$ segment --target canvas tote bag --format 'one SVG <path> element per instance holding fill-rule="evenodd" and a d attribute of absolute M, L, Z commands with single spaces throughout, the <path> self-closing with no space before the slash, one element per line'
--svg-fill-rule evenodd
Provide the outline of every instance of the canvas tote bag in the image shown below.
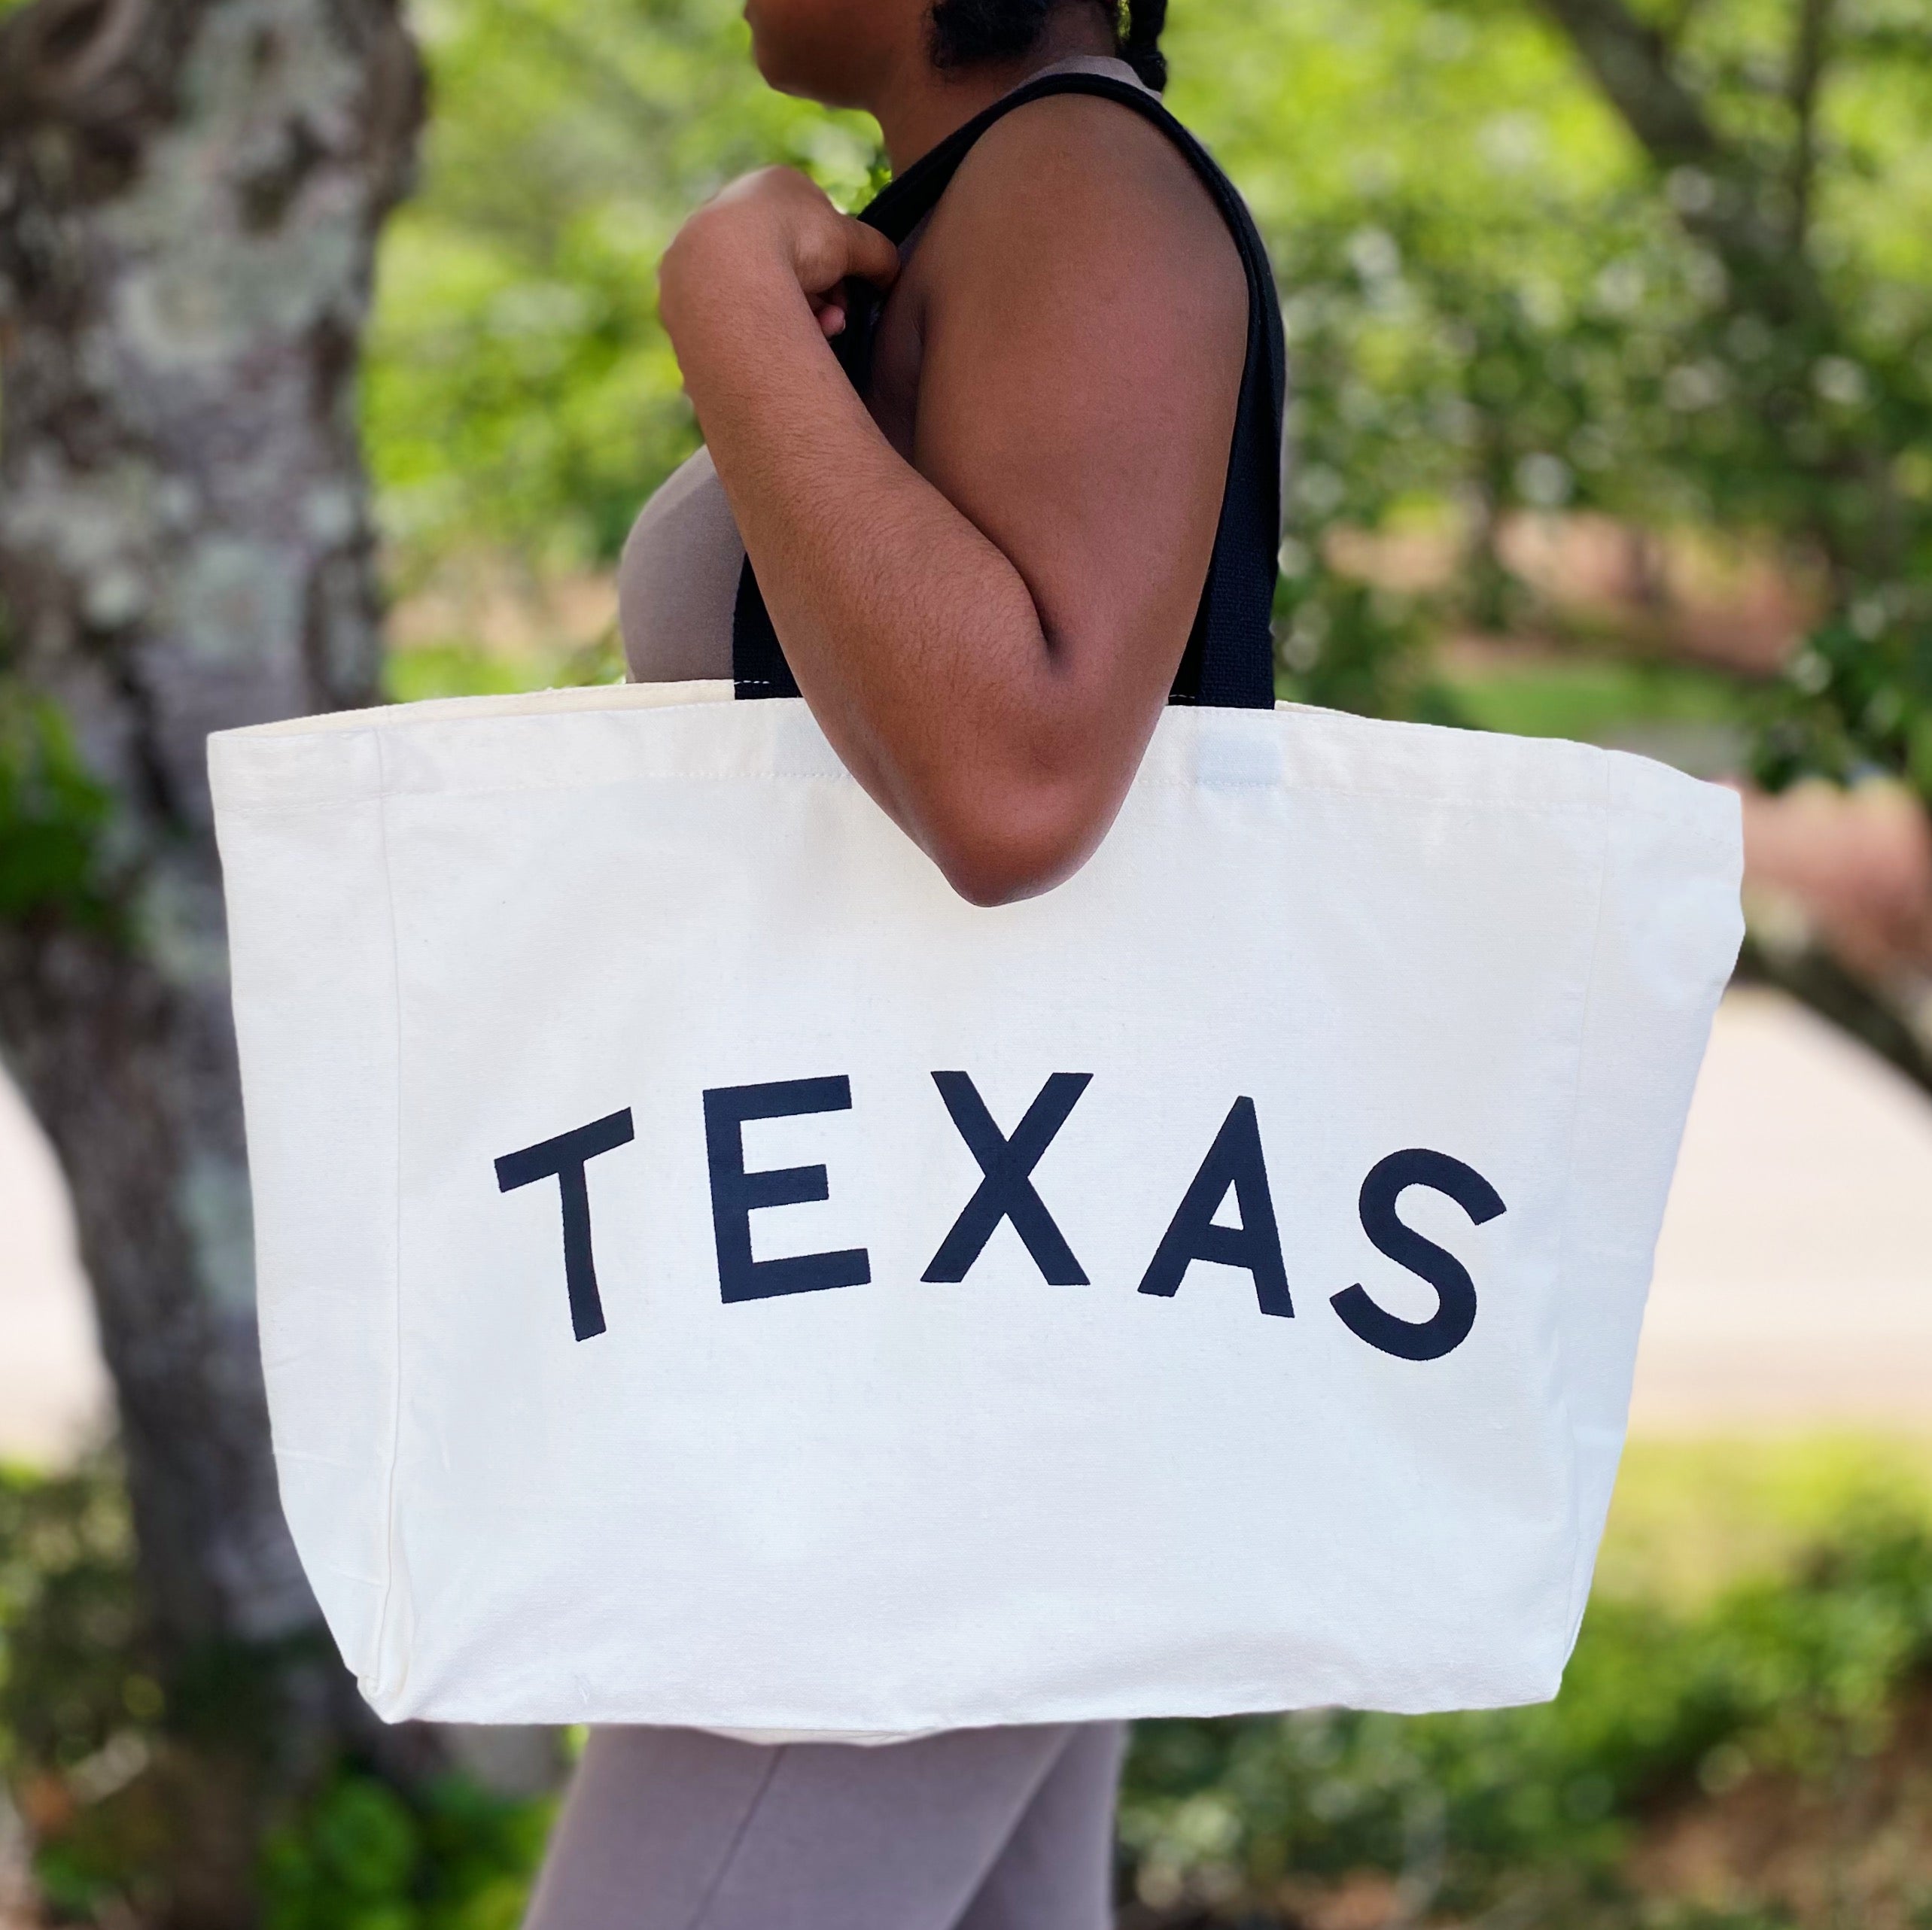
<path fill-rule="evenodd" d="M 1739 939 L 1739 813 L 1728 793 L 1620 753 L 1264 705 L 1271 448 L 1237 438 L 1220 542 L 1182 680 L 1112 831 L 1080 873 L 1044 897 L 994 910 L 969 906 L 844 772 L 801 700 L 741 701 L 784 679 L 753 583 L 739 598 L 740 694 L 729 684 L 611 688 L 411 705 L 222 733 L 211 741 L 254 1197 L 262 1342 L 283 1497 L 300 1555 L 342 1653 L 386 1718 L 661 1723 L 846 1733 L 1340 1704 L 1405 1711 L 1524 1702 L 1553 1694 L 1579 1621 L 1617 1460 L 1651 1258 L 1695 1071 Z M 1260 300 L 1246 389 L 1279 411 L 1278 327 Z"/>

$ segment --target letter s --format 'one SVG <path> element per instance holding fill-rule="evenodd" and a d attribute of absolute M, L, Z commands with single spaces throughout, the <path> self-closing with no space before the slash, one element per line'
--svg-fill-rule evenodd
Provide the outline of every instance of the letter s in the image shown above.
<path fill-rule="evenodd" d="M 1459 1205 L 1477 1226 L 1504 1213 L 1505 1204 L 1486 1180 L 1471 1167 L 1444 1153 L 1419 1147 L 1395 1152 L 1377 1163 L 1365 1178 L 1358 1198 L 1362 1229 L 1377 1251 L 1435 1287 L 1440 1300 L 1438 1311 L 1426 1322 L 1411 1322 L 1391 1315 L 1375 1302 L 1358 1283 L 1334 1296 L 1331 1303 L 1352 1333 L 1378 1350 L 1404 1360 L 1423 1361 L 1441 1358 L 1460 1345 L 1472 1330 L 1477 1311 L 1477 1293 L 1470 1275 L 1454 1256 L 1402 1223 L 1395 1210 L 1401 1196 L 1410 1186 L 1422 1185 L 1443 1193 Z"/>

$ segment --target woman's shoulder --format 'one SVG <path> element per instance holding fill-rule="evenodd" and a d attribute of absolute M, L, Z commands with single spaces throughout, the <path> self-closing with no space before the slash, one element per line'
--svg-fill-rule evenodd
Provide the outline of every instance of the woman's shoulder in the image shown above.
<path fill-rule="evenodd" d="M 1093 293 L 1103 299 L 1124 294 L 1117 271 L 1131 264 L 1133 289 L 1142 296 L 1170 287 L 1198 321 L 1218 311 L 1245 332 L 1247 282 L 1236 242 L 1207 187 L 1168 129 L 1124 102 L 1094 93 L 1050 93 L 1009 110 L 983 132 L 960 166 L 920 243 L 929 270 L 945 264 L 960 272 L 996 272 L 1003 281 L 1062 282 L 1100 277 Z"/>

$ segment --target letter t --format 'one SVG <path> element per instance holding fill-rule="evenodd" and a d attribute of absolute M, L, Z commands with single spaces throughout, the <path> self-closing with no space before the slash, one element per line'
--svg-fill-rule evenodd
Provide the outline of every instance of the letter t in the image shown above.
<path fill-rule="evenodd" d="M 606 1327 L 593 1262 L 589 1196 L 586 1169 L 588 1160 L 634 1140 L 631 1111 L 626 1108 L 581 1127 L 497 1159 L 494 1163 L 500 1192 L 505 1193 L 550 1177 L 560 1183 L 566 1282 L 574 1337 L 579 1342 L 604 1333 Z"/>

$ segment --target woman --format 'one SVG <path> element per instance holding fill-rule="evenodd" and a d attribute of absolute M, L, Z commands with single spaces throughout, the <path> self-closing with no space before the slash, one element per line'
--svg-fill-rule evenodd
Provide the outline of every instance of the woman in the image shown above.
<path fill-rule="evenodd" d="M 741 180 L 686 222 L 662 262 L 660 306 L 707 444 L 645 506 L 620 571 L 621 628 L 635 679 L 736 676 L 741 696 L 801 693 L 850 771 L 969 900 L 990 907 L 1048 889 L 1079 867 L 1112 823 L 1166 700 L 1267 703 L 1281 411 L 1279 318 L 1258 244 L 1232 190 L 1153 102 L 1165 74 L 1158 43 L 1164 0 L 1133 0 L 1124 24 L 1095 0 L 749 0 L 756 59 L 772 86 L 875 117 L 896 175 L 888 202 L 910 225 L 902 244 L 839 212 L 802 175 L 772 168 Z M 890 1746 L 638 1728 L 594 1731 L 556 1829 L 528 1930 L 1096 1930 L 1110 1919 L 1110 1839 L 1122 1725 L 1092 1723 L 974 1730 L 890 1741 Z"/>

